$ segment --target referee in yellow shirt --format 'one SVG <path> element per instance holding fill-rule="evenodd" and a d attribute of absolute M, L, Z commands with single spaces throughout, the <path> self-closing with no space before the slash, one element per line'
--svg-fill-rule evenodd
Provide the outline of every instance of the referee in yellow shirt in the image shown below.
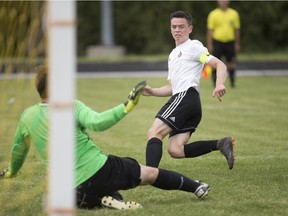
<path fill-rule="evenodd" d="M 218 7 L 210 12 L 208 16 L 207 23 L 207 47 L 210 53 L 211 53 L 216 57 L 220 59 L 224 56 L 226 61 L 227 68 L 229 72 L 231 87 L 235 87 L 235 76 L 236 62 L 235 60 L 236 54 L 240 49 L 240 20 L 239 15 L 237 11 L 229 7 L 229 0 L 218 0 Z M 215 87 L 216 81 L 216 72 L 217 71 L 213 70 L 212 75 L 213 82 Z"/>

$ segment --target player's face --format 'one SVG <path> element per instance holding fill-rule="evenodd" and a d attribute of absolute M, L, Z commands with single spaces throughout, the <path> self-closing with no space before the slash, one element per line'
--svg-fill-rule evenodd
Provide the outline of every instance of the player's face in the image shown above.
<path fill-rule="evenodd" d="M 227 0 L 218 0 L 218 4 L 219 6 L 222 10 L 226 10 L 227 9 L 229 5 L 229 1 Z"/>
<path fill-rule="evenodd" d="M 184 18 L 172 18 L 171 21 L 171 33 L 175 41 L 176 45 L 177 46 L 183 43 L 189 39 L 189 36 L 192 31 L 192 25 L 189 25 L 186 19 Z"/>

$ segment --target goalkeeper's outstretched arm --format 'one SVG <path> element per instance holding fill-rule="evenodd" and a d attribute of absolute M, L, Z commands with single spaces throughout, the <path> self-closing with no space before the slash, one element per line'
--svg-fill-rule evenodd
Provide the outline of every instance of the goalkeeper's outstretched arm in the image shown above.
<path fill-rule="evenodd" d="M 93 110 L 81 102 L 77 100 L 75 106 L 76 114 L 76 120 L 83 126 L 94 131 L 103 131 L 113 126 L 123 118 L 136 106 L 139 101 L 139 98 L 143 90 L 146 85 L 146 81 L 142 81 L 135 86 L 129 94 L 127 100 L 123 103 L 113 108 L 100 113 Z"/>

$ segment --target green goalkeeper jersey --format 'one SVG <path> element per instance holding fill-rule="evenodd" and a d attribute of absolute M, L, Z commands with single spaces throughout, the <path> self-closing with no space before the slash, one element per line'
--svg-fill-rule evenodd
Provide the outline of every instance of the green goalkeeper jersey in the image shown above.
<path fill-rule="evenodd" d="M 76 100 L 74 103 L 74 107 L 76 126 L 75 166 L 75 173 L 76 177 L 75 182 L 76 187 L 88 179 L 93 175 L 105 164 L 107 157 L 92 141 L 86 129 L 90 129 L 94 131 L 103 131 L 113 126 L 126 115 L 124 112 L 124 104 L 121 104 L 109 110 L 99 113 L 93 110 L 80 101 Z M 47 163 L 48 161 L 47 154 L 48 134 L 48 104 L 43 103 L 39 103 L 25 110 L 21 115 L 18 126 L 15 133 L 13 144 L 9 169 L 12 174 L 16 174 L 23 164 L 29 150 L 31 142 L 33 144 L 43 160 Z"/>

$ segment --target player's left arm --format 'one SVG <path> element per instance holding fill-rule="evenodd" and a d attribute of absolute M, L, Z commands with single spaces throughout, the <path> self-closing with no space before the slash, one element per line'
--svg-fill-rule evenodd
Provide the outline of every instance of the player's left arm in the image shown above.
<path fill-rule="evenodd" d="M 170 79 L 169 82 L 167 85 L 157 88 L 154 88 L 148 85 L 147 85 L 142 93 L 142 95 L 147 96 L 149 96 L 164 97 L 171 96 L 172 94 L 172 87 Z"/>
<path fill-rule="evenodd" d="M 86 128 L 90 129 L 94 131 L 103 131 L 113 126 L 122 119 L 130 112 L 135 108 L 139 101 L 140 96 L 146 85 L 146 81 L 142 81 L 137 84 L 130 92 L 126 101 L 117 106 L 107 110 L 99 113 L 87 106 L 83 102 L 77 101 L 75 105 L 76 119 L 80 124 Z"/>
<path fill-rule="evenodd" d="M 206 64 L 207 64 L 211 66 L 216 69 L 216 76 L 217 76 L 215 89 L 213 91 L 213 97 L 217 97 L 220 102 L 222 97 L 226 94 L 226 89 L 224 85 L 227 75 L 227 68 L 225 64 L 220 60 L 217 58 L 213 56 Z"/>
<path fill-rule="evenodd" d="M 235 25 L 234 27 L 235 41 L 235 51 L 238 53 L 239 52 L 241 47 L 240 42 L 241 38 L 240 29 L 241 24 L 240 23 L 240 17 L 238 13 L 239 12 L 235 12 L 235 23 L 234 21 Z"/>
<path fill-rule="evenodd" d="M 239 52 L 241 48 L 240 41 L 240 28 L 234 30 L 235 34 L 235 46 L 234 44 L 235 48 L 236 53 L 238 53 Z"/>

